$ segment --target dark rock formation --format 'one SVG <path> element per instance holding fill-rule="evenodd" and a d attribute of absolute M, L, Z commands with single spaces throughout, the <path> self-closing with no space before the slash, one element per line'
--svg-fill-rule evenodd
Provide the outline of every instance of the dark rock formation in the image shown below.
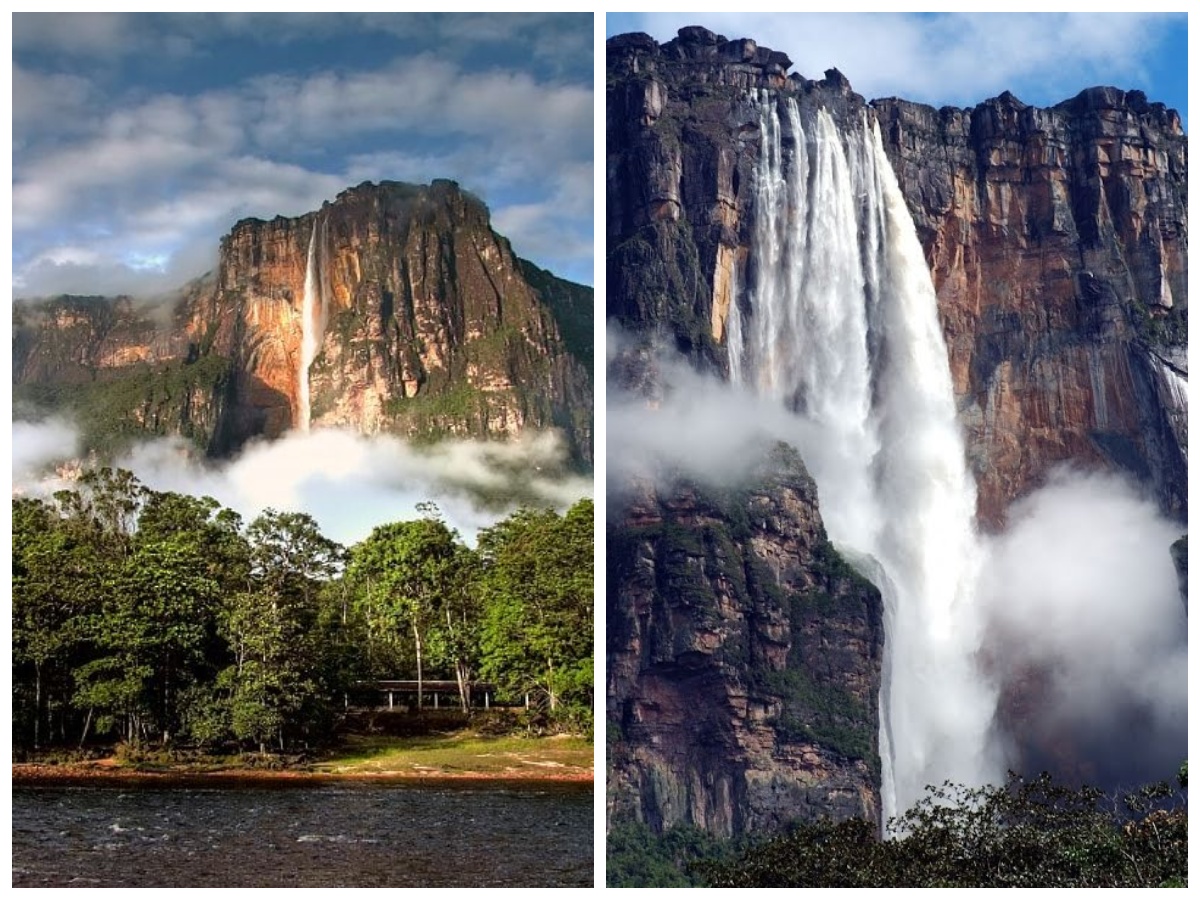
<path fill-rule="evenodd" d="M 635 486 L 611 507 L 607 535 L 607 688 L 609 748 L 608 801 L 610 818 L 643 820 L 657 830 L 688 822 L 725 836 L 778 829 L 793 819 L 823 816 L 879 818 L 877 701 L 882 643 L 882 607 L 878 590 L 852 571 L 828 542 L 816 505 L 816 489 L 795 452 L 781 444 L 747 486 L 721 491 L 684 483 L 663 491 L 644 484 Z"/>
<path fill-rule="evenodd" d="M 1046 111 L 1027 106 L 1008 93 L 968 110 L 935 109 L 898 100 L 866 102 L 835 69 L 818 82 L 788 71 L 790 59 L 747 39 L 731 41 L 702 28 L 688 28 L 662 46 L 644 34 L 616 36 L 607 44 L 607 311 L 629 337 L 627 348 L 609 364 L 609 383 L 654 398 L 646 349 L 663 340 L 704 372 L 728 373 L 726 321 L 751 244 L 754 175 L 762 138 L 750 91 L 790 92 L 804 115 L 821 106 L 845 126 L 864 116 L 877 123 L 931 265 L 984 526 L 1001 527 L 1010 502 L 1036 488 L 1052 466 L 1065 462 L 1124 470 L 1153 491 L 1166 514 L 1186 517 L 1186 142 L 1177 115 L 1137 93 L 1099 87 Z M 740 508 L 689 487 L 666 495 L 644 488 L 629 510 L 611 518 L 608 601 L 610 714 L 619 740 L 611 756 L 610 815 L 637 817 L 658 827 L 685 820 L 724 834 L 774 826 L 790 815 L 847 814 L 854 804 L 792 787 L 777 805 L 756 792 L 756 785 L 807 783 L 754 673 L 770 652 L 751 661 L 743 646 L 773 646 L 758 634 L 783 633 L 777 606 L 738 589 L 735 571 L 757 556 L 731 536 Z M 864 687 L 876 651 L 844 609 L 833 613 L 828 626 L 860 639 L 841 643 L 829 684 L 846 693 Z M 875 776 L 818 739 L 811 742 L 812 766 L 862 798 L 874 797 Z M 773 553 L 792 555 L 798 584 L 817 577 L 803 527 L 779 531 Z M 789 500 L 783 519 L 819 521 Z M 724 534 L 734 550 L 716 551 Z M 877 700 L 864 694 L 873 718 Z"/>
<path fill-rule="evenodd" d="M 1177 575 L 1178 584 L 1181 598 L 1186 611 L 1188 606 L 1188 590 L 1187 586 L 1188 572 L 1188 546 L 1187 535 L 1185 535 L 1172 544 L 1170 550 L 1172 559 Z"/>
<path fill-rule="evenodd" d="M 761 137 L 746 92 L 765 88 L 793 93 L 802 109 L 823 106 L 845 124 L 864 114 L 875 118 L 931 263 L 978 490 L 981 521 L 998 527 L 1010 502 L 1040 484 L 1048 469 L 1063 462 L 1118 468 L 1151 485 L 1165 513 L 1186 516 L 1186 402 L 1181 406 L 1171 374 L 1186 376 L 1186 139 L 1177 114 L 1137 93 L 1097 87 L 1049 110 L 1030 108 L 1008 93 L 968 110 L 936 109 L 899 100 L 863 101 L 835 69 L 818 82 L 785 72 L 787 58 L 745 40 L 731 41 L 703 29 L 688 29 L 661 47 L 644 35 L 617 36 L 608 43 L 608 274 L 608 315 L 646 338 L 661 334 L 704 369 L 726 370 L 725 327 L 737 266 L 745 260 L 750 239 L 753 174 Z"/>
<path fill-rule="evenodd" d="M 345 191 L 319 211 L 295 219 L 243 220 L 222 241 L 218 272 L 187 287 L 173 313 L 158 322 L 126 301 L 59 299 L 41 308 L 19 306 L 14 313 L 14 378 L 17 400 L 52 401 L 67 383 L 76 408 L 85 406 L 99 384 L 121 383 L 120 397 L 105 395 L 111 419 L 156 433 L 187 433 L 211 453 L 229 453 L 253 436 L 278 436 L 299 422 L 299 371 L 303 300 L 311 239 L 326 307 L 326 327 L 310 371 L 313 425 L 345 425 L 367 433 L 386 431 L 420 437 L 446 436 L 511 437 L 527 429 L 561 428 L 577 461 L 591 461 L 591 289 L 570 284 L 515 257 L 507 241 L 491 230 L 486 206 L 452 182 L 436 181 L 431 185 L 367 184 Z M 177 393 L 152 423 L 143 412 L 146 399 L 136 380 L 158 382 L 168 373 L 199 371 L 211 376 L 192 385 L 211 412 L 189 432 L 184 399 Z"/>

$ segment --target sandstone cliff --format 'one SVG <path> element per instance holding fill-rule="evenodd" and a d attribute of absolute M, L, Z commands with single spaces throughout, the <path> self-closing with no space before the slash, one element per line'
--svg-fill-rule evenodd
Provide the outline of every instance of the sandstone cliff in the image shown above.
<path fill-rule="evenodd" d="M 701 367 L 727 372 L 725 324 L 750 241 L 752 184 L 762 134 L 746 92 L 763 88 L 794 93 L 802 109 L 822 106 L 845 124 L 863 113 L 876 119 L 921 236 L 934 277 L 984 523 L 999 526 L 1010 501 L 1036 487 L 1051 467 L 1065 461 L 1120 468 L 1152 487 L 1165 513 L 1186 517 L 1186 140 L 1177 115 L 1137 93 L 1099 87 L 1045 111 L 1004 95 L 970 110 L 935 109 L 895 100 L 865 102 L 836 69 L 817 82 L 792 73 L 787 56 L 744 39 L 730 41 L 703 28 L 688 28 L 662 46 L 646 35 L 621 35 L 608 41 L 608 315 L 643 335 L 664 332 Z"/>
<path fill-rule="evenodd" d="M 204 371 L 189 382 L 211 412 L 194 438 L 211 453 L 228 453 L 255 436 L 275 437 L 304 423 L 350 426 L 364 433 L 393 432 L 424 439 L 450 435 L 509 438 L 527 429 L 561 428 L 576 460 L 591 461 L 590 350 L 591 290 L 560 280 L 515 257 L 507 241 L 491 230 L 485 205 L 450 181 L 435 181 L 432 185 L 364 184 L 346 191 L 316 212 L 295 219 L 243 220 L 222 241 L 218 271 L 184 289 L 173 314 L 156 321 L 126 301 L 66 299 L 14 312 L 14 381 L 17 400 L 54 401 L 69 383 L 78 409 L 102 394 L 110 418 L 158 433 L 187 432 L 188 403 L 175 388 L 169 415 L 148 424 L 143 411 L 146 391 L 163 393 L 165 381 Z M 314 337 L 307 406 L 301 379 L 306 289 L 311 296 L 310 331 Z"/>
<path fill-rule="evenodd" d="M 816 505 L 816 489 L 795 452 L 781 445 L 746 486 L 719 491 L 684 483 L 667 490 L 638 484 L 611 510 L 607 536 L 608 813 L 611 818 L 643 820 L 658 830 L 688 822 L 723 836 L 776 830 L 797 817 L 879 817 L 876 703 L 882 644 L 882 608 L 878 591 L 850 569 L 828 542 Z"/>
<path fill-rule="evenodd" d="M 663 340 L 703 371 L 728 376 L 728 311 L 742 296 L 739 280 L 752 262 L 754 183 L 763 140 L 752 91 L 787 92 L 806 116 L 823 107 L 844 127 L 863 118 L 878 124 L 933 274 L 958 406 L 978 491 L 978 518 L 985 527 L 1002 528 L 1009 503 L 1035 489 L 1052 467 L 1064 462 L 1123 470 L 1154 492 L 1164 513 L 1186 518 L 1187 365 L 1186 140 L 1176 114 L 1136 93 L 1097 88 L 1044 111 L 1005 95 L 968 110 L 934 109 L 897 100 L 865 101 L 836 69 L 815 81 L 789 71 L 791 60 L 782 53 L 693 26 L 663 45 L 643 33 L 613 37 L 607 44 L 607 313 L 635 343 L 609 362 L 609 384 L 645 391 L 639 355 Z M 790 816 L 854 814 L 844 795 L 802 794 L 800 769 L 755 685 L 755 663 L 734 651 L 780 618 L 761 615 L 761 600 L 729 586 L 738 584 L 716 560 L 756 558 L 750 549 L 713 554 L 711 533 L 730 534 L 739 508 L 689 488 L 664 496 L 645 489 L 628 512 L 610 520 L 609 603 L 610 714 L 619 725 L 609 814 L 639 818 L 658 827 L 685 820 L 724 834 L 777 825 Z M 864 687 L 873 656 L 869 640 L 826 643 L 856 662 L 832 667 L 829 684 L 850 693 Z M 814 739 L 809 748 L 812 769 L 850 778 L 862 798 L 874 791 L 873 772 L 847 770 L 834 745 Z M 776 555 L 788 552 L 809 580 L 820 576 L 798 527 L 778 533 Z M 753 787 L 773 781 L 785 786 L 775 806 Z M 829 626 L 850 633 L 857 618 L 834 613 Z M 789 501 L 791 520 L 818 521 L 815 508 L 802 516 Z M 673 560 L 691 563 L 664 578 Z M 638 542 L 644 522 L 653 540 Z"/>
<path fill-rule="evenodd" d="M 894 99 L 874 102 L 886 145 L 916 221 L 934 276 L 951 365 L 979 485 L 981 514 L 992 524 L 1000 521 L 1009 502 L 1038 483 L 1049 466 L 1061 461 L 1120 468 L 1152 486 L 1164 511 L 1186 519 L 1186 401 L 1178 393 L 1187 376 L 1187 145 L 1178 114 L 1135 93 L 1095 87 L 1048 110 L 1029 107 L 1008 93 L 970 109 L 935 109 Z"/>

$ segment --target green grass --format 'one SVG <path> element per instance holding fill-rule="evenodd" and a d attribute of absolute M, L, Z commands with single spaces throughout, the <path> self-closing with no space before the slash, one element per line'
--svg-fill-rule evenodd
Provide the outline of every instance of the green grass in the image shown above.
<path fill-rule="evenodd" d="M 350 735 L 330 758 L 315 765 L 313 771 L 342 774 L 485 775 L 507 775 L 514 777 L 591 774 L 593 767 L 593 744 L 585 738 L 576 736 L 528 737 L 520 736 L 488 736 L 465 732 L 402 738 L 381 736 Z"/>

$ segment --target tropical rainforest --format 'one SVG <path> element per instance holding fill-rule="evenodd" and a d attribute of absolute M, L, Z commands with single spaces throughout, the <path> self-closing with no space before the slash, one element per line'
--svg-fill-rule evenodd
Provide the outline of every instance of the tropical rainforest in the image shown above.
<path fill-rule="evenodd" d="M 593 698 L 593 503 L 585 498 L 561 515 L 552 510 L 523 508 L 479 534 L 476 547 L 469 547 L 432 504 L 421 505 L 421 518 L 381 525 L 361 542 L 346 548 L 324 536 L 310 515 L 268 509 L 249 522 L 211 498 L 150 490 L 128 471 L 104 467 L 89 470 L 71 487 L 49 497 L 13 497 L 12 643 L 13 649 L 13 742 L 16 753 L 92 743 L 262 751 L 300 751 L 327 742 L 351 701 L 376 679 L 417 679 L 417 708 L 429 702 L 421 686 L 429 679 L 455 680 L 463 710 L 472 707 L 471 688 L 482 680 L 494 686 L 497 700 L 528 705 L 553 727 L 591 731 Z"/>

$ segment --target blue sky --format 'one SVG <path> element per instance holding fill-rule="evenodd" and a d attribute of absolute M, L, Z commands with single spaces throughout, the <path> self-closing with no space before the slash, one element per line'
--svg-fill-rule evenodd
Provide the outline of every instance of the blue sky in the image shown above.
<path fill-rule="evenodd" d="M 662 42 L 674 37 L 679 27 L 696 23 L 731 38 L 748 37 L 791 56 L 794 71 L 810 78 L 820 78 L 826 68 L 837 67 L 846 75 L 854 89 L 868 99 L 895 96 L 936 105 L 970 106 L 1009 89 L 1025 103 L 1046 107 L 1076 95 L 1082 88 L 1100 84 L 1145 91 L 1149 99 L 1172 106 L 1187 121 L 1187 14 L 1016 13 L 1012 14 L 808 13 L 609 13 L 606 18 L 606 35 L 643 30 Z"/>
<path fill-rule="evenodd" d="M 593 20 L 591 14 L 114 14 L 60 13 L 13 15 L 13 289 L 18 297 L 61 292 L 159 294 L 214 266 L 219 238 L 242 216 L 300 215 L 361 181 L 387 179 L 426 183 L 434 178 L 453 178 L 488 202 L 496 230 L 510 238 L 517 253 L 563 276 L 590 284 L 593 279 Z"/>

